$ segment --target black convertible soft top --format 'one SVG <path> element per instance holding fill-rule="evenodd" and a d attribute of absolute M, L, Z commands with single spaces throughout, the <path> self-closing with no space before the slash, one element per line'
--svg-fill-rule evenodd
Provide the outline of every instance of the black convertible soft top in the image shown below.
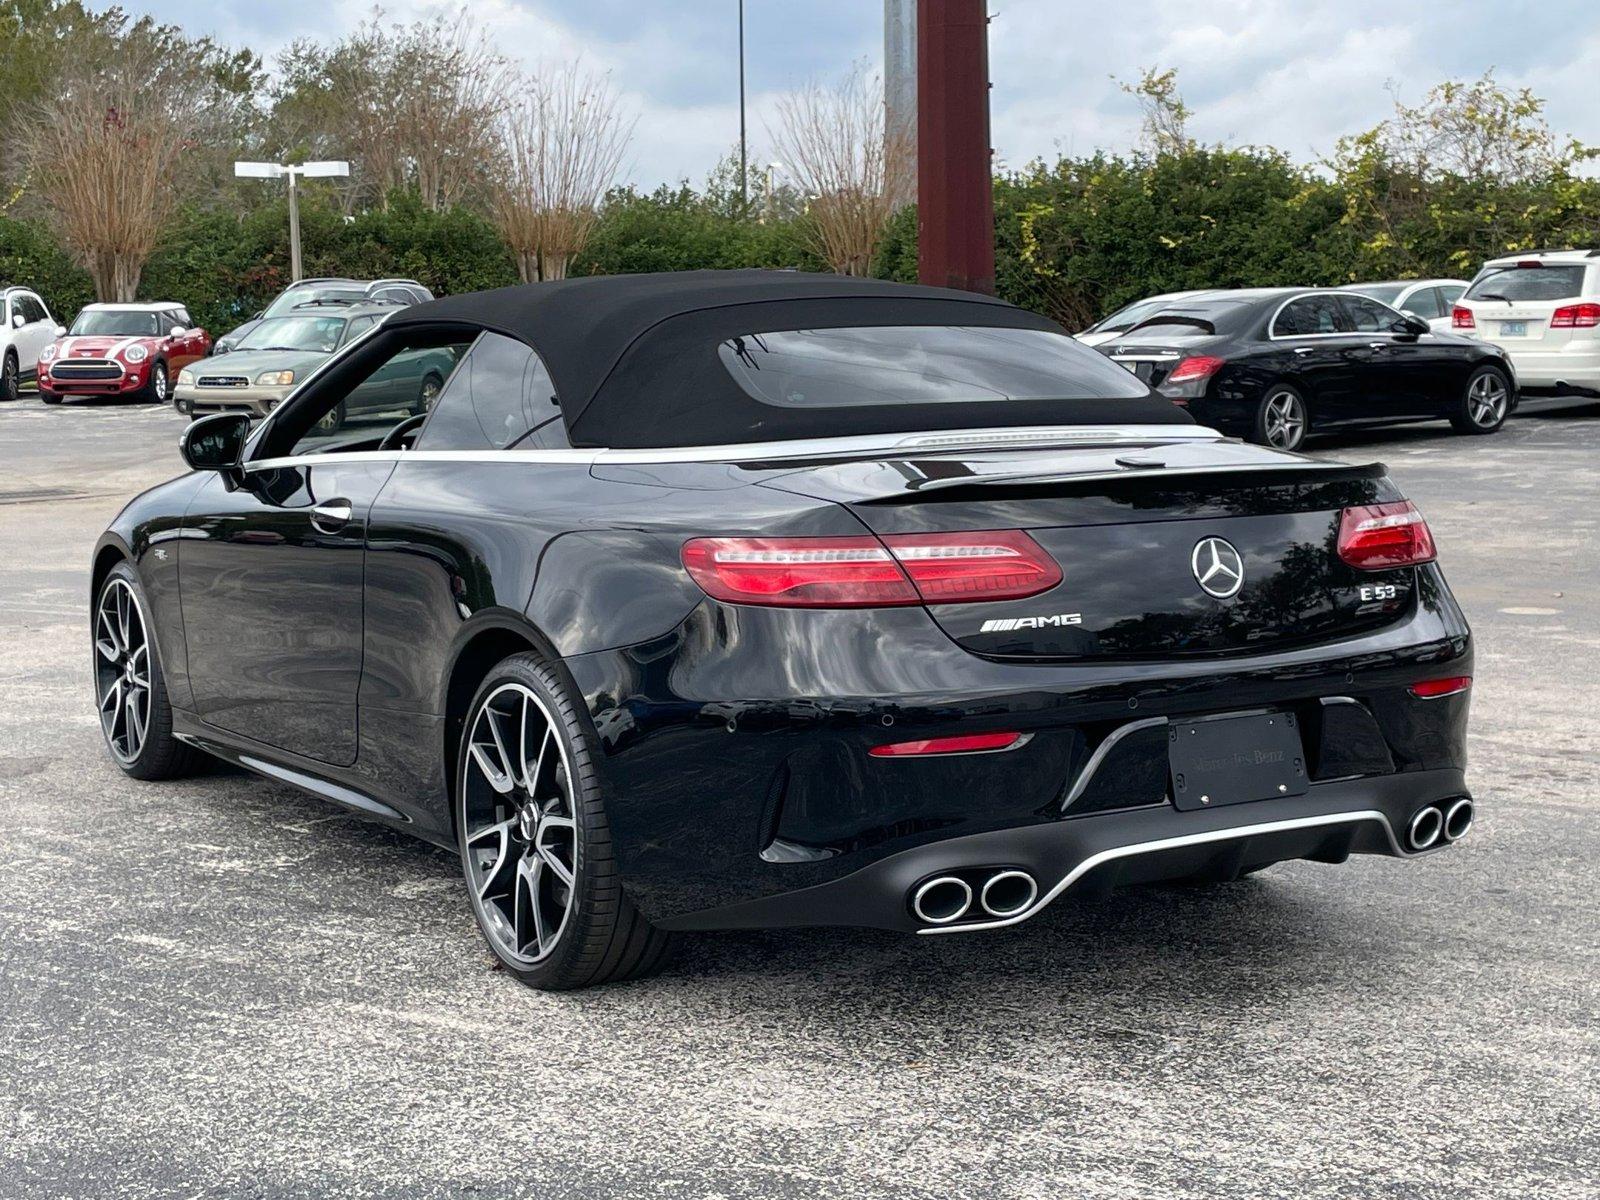
<path fill-rule="evenodd" d="M 881 326 L 956 326 L 1038 330 L 1067 335 L 1056 322 L 993 298 L 959 291 L 824 274 L 759 269 L 583 277 L 458 295 L 406 308 L 390 317 L 385 328 L 460 322 L 502 333 L 532 345 L 550 372 L 574 446 L 633 447 L 689 446 L 892 432 L 1021 425 L 1189 423 L 1189 416 L 1152 392 L 1130 398 L 1066 397 L 1056 399 L 780 409 L 761 403 L 740 386 L 719 358 L 718 347 L 729 338 L 780 331 Z"/>

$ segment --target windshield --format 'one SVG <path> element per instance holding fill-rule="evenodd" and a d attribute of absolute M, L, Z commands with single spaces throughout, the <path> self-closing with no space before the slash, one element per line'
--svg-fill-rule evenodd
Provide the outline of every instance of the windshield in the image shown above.
<path fill-rule="evenodd" d="M 1567 299 L 1582 294 L 1585 269 L 1584 264 L 1538 264 L 1525 266 L 1520 264 L 1486 267 L 1472 283 L 1463 298 L 1515 301 L 1545 301 Z"/>
<path fill-rule="evenodd" d="M 264 319 L 237 344 L 237 350 L 284 350 L 321 353 L 332 353 L 339 345 L 347 323 L 346 318 L 329 316 L 295 316 L 269 319 Z"/>
<path fill-rule="evenodd" d="M 158 317 L 154 312 L 141 311 L 90 310 L 79 313 L 69 332 L 71 336 L 94 336 L 149 337 L 159 335 Z"/>
<path fill-rule="evenodd" d="M 786 408 L 822 408 L 1018 400 L 1129 399 L 1148 397 L 1148 389 L 1103 356 L 1060 334 L 1034 329 L 939 326 L 890 326 L 785 331 L 736 336 L 720 343 L 719 358 L 746 393 L 763 404 Z"/>
<path fill-rule="evenodd" d="M 359 302 L 365 298 L 365 290 L 362 286 L 345 283 L 294 288 L 284 291 L 264 312 L 263 317 L 276 317 L 290 312 L 298 306 L 317 301 L 334 301 Z"/>
<path fill-rule="evenodd" d="M 1408 285 L 1404 283 L 1390 283 L 1353 286 L 1343 290 L 1366 296 L 1392 306 L 1396 303 L 1399 297 Z"/>

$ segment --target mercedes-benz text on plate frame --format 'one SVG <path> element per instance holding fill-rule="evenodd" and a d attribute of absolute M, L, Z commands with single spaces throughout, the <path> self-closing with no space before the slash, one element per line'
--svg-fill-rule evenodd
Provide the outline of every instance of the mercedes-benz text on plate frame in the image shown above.
<path fill-rule="evenodd" d="M 1283 859 L 1410 858 L 1441 852 L 1475 828 L 1463 753 L 1474 663 L 1469 628 L 1438 569 L 1429 526 L 1380 466 L 1315 461 L 1217 436 L 1134 375 L 1037 315 L 969 293 L 801 273 L 709 272 L 577 279 L 409 305 L 333 350 L 257 426 L 241 411 L 196 420 L 181 443 L 189 472 L 132 500 L 101 537 L 92 560 L 94 703 L 111 760 L 135 779 L 174 779 L 211 754 L 457 852 L 484 952 L 528 985 L 564 990 L 646 975 L 692 930 L 832 924 L 951 935 L 1017 924 L 1083 890 L 1178 878 L 1223 884 Z"/>

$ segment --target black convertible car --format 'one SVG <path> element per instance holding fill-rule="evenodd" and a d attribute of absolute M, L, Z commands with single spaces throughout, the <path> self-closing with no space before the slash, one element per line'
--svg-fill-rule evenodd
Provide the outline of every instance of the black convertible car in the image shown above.
<path fill-rule="evenodd" d="M 1298 450 L 1308 433 L 1335 426 L 1448 419 L 1460 433 L 1487 434 L 1498 430 L 1517 403 L 1515 373 L 1505 351 L 1485 341 L 1432 331 L 1427 322 L 1357 293 L 1278 288 L 1211 292 L 1170 302 L 1117 339 L 1097 347 L 1206 425 L 1279 449 Z"/>
<path fill-rule="evenodd" d="M 1156 879 L 1231 880 L 1285 858 L 1337 862 L 1356 852 L 1412 858 L 1463 836 L 1473 819 L 1463 773 L 1472 655 L 1469 630 L 1439 571 L 1428 526 L 1379 467 L 1322 463 L 1222 439 L 1045 318 L 973 295 L 826 276 L 741 272 L 586 279 L 460 296 L 407 309 L 334 357 L 255 429 L 233 413 L 196 420 L 182 439 L 191 472 L 133 500 L 97 544 L 93 564 L 93 664 L 105 741 L 121 769 L 142 780 L 175 777 L 206 751 L 459 851 L 472 906 L 493 953 L 529 984 L 560 989 L 637 975 L 660 963 L 674 930 L 837 923 L 944 935 L 1017 924 L 1063 896 Z M 445 351 L 457 363 L 429 414 L 368 415 L 329 430 L 324 415 L 418 350 Z"/>

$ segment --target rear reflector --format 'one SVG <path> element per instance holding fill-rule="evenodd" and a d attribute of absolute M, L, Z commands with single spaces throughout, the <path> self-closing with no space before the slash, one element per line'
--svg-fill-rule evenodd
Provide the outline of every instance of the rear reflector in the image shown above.
<path fill-rule="evenodd" d="M 1424 681 L 1410 685 L 1408 689 L 1413 696 L 1424 699 L 1437 698 L 1458 694 L 1470 689 L 1472 681 L 1471 677 L 1460 676 Z"/>
<path fill-rule="evenodd" d="M 902 757 L 991 752 L 1014 748 L 1025 736 L 1016 732 L 1002 732 L 910 741 L 871 747 L 869 754 L 875 757 Z"/>
<path fill-rule="evenodd" d="M 734 603 L 800 607 L 863 607 L 955 603 L 1019 599 L 1049 590 L 1061 581 L 1061 569 L 1028 534 L 1014 530 L 886 536 L 881 540 L 870 535 L 833 538 L 698 538 L 685 543 L 681 554 L 686 570 L 710 597 Z"/>
<path fill-rule="evenodd" d="M 1459 329 L 1475 329 L 1475 318 L 1472 310 L 1462 306 L 1454 306 L 1452 313 L 1452 327 Z"/>
<path fill-rule="evenodd" d="M 1592 328 L 1600 326 L 1600 304 L 1589 303 L 1558 307 L 1553 314 L 1550 323 L 1550 328 Z"/>
<path fill-rule="evenodd" d="M 1338 556 L 1350 566 L 1364 570 L 1377 570 L 1416 565 L 1435 560 L 1436 550 L 1431 532 L 1421 514 L 1409 500 L 1348 508 L 1341 515 L 1337 543 Z"/>

